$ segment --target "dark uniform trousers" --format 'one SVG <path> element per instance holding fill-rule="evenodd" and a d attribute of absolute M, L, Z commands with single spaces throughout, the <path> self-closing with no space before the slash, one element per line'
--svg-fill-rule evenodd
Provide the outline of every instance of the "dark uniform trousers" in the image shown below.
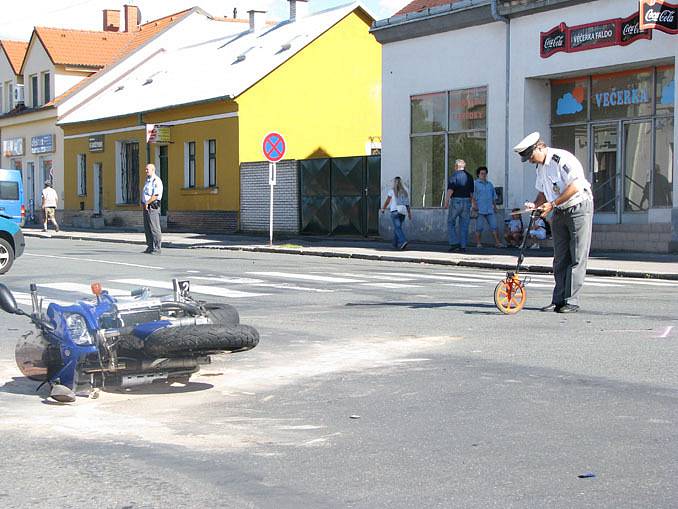
<path fill-rule="evenodd" d="M 160 222 L 160 208 L 152 208 L 143 209 L 144 229 L 148 251 L 149 250 L 154 251 L 161 251 L 161 246 L 162 236 Z"/>
<path fill-rule="evenodd" d="M 556 209 L 551 225 L 554 248 L 553 268 L 555 281 L 552 302 L 557 305 L 564 304 L 579 305 L 579 295 L 584 283 L 587 263 L 591 242 L 593 211 L 593 201 L 589 191 L 585 200 L 578 204 L 564 209 Z"/>

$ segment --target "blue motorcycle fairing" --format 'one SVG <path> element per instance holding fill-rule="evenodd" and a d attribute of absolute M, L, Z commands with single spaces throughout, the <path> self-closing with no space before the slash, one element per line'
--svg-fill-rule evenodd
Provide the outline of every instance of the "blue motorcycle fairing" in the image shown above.
<path fill-rule="evenodd" d="M 165 320 L 159 320 L 161 321 L 156 321 L 140 324 L 135 327 L 133 331 L 133 335 L 142 340 L 144 340 L 151 334 L 157 330 L 170 326 L 172 322 Z"/>

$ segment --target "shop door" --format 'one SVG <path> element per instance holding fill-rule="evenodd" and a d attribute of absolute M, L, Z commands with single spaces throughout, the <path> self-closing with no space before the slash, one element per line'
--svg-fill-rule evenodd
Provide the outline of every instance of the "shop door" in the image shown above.
<path fill-rule="evenodd" d="M 168 208 L 169 183 L 168 180 L 168 145 L 160 145 L 158 153 L 159 163 L 159 175 L 164 187 L 163 194 L 161 200 L 161 215 L 166 217 Z"/>
<path fill-rule="evenodd" d="M 36 196 L 35 189 L 35 163 L 31 161 L 32 162 L 27 162 L 26 181 L 26 189 L 27 193 L 26 197 L 27 209 L 27 221 L 32 224 L 35 220 L 35 212 L 36 208 L 35 197 Z"/>
<path fill-rule="evenodd" d="M 623 180 L 623 202 L 622 223 L 647 222 L 646 216 L 650 203 L 653 145 L 653 129 L 651 121 L 623 122 L 623 142 L 622 146 L 623 152 L 622 166 Z"/>
<path fill-rule="evenodd" d="M 94 214 L 98 215 L 102 215 L 102 200 L 103 194 L 102 163 L 95 163 L 93 166 L 93 174 L 94 180 L 93 185 L 94 201 L 93 205 L 94 209 Z"/>
<path fill-rule="evenodd" d="M 596 125 L 592 126 L 593 150 L 592 179 L 591 183 L 594 200 L 594 204 L 597 222 L 613 224 L 620 221 L 618 204 L 619 200 L 618 191 L 620 187 L 618 180 L 619 176 L 618 166 L 619 160 L 619 134 L 618 123 Z"/>

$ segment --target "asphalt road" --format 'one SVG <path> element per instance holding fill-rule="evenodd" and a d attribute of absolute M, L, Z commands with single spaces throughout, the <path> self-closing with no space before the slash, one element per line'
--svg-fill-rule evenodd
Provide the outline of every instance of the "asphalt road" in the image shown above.
<path fill-rule="evenodd" d="M 551 300 L 549 276 L 535 275 L 528 285 L 527 307 L 514 317 L 498 314 L 491 295 L 501 273 L 460 268 L 257 253 L 167 249 L 158 257 L 141 254 L 139 246 L 92 242 L 29 238 L 26 253 L 1 280 L 25 303 L 29 281 L 37 282 L 45 298 L 66 301 L 85 297 L 86 287 L 94 280 L 117 292 L 148 285 L 161 294 L 172 277 L 188 278 L 200 297 L 237 306 L 243 321 L 261 331 L 260 346 L 249 352 L 217 357 L 186 386 L 157 386 L 125 393 L 104 391 L 98 399 L 81 398 L 73 405 L 48 404 L 36 384 L 20 376 L 13 359 L 14 342 L 29 326 L 23 318 L 3 314 L 0 320 L 0 473 L 6 481 L 0 488 L 0 507 L 95 507 L 128 508 L 193 507 L 329 508 L 494 507 L 675 507 L 678 499 L 678 427 L 678 282 L 589 277 L 581 313 L 568 316 L 536 310 Z M 590 471 L 595 477 L 577 477 Z"/>

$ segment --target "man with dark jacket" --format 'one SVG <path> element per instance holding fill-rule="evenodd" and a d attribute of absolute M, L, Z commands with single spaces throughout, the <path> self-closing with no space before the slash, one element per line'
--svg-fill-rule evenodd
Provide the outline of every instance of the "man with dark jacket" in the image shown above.
<path fill-rule="evenodd" d="M 468 235 L 470 219 L 471 200 L 474 190 L 474 178 L 465 170 L 466 162 L 460 158 L 455 161 L 455 171 L 449 176 L 446 195 L 445 206 L 448 210 L 448 219 L 449 251 L 465 252 L 468 241 Z M 457 233 L 457 222 L 459 222 L 459 236 Z"/>

